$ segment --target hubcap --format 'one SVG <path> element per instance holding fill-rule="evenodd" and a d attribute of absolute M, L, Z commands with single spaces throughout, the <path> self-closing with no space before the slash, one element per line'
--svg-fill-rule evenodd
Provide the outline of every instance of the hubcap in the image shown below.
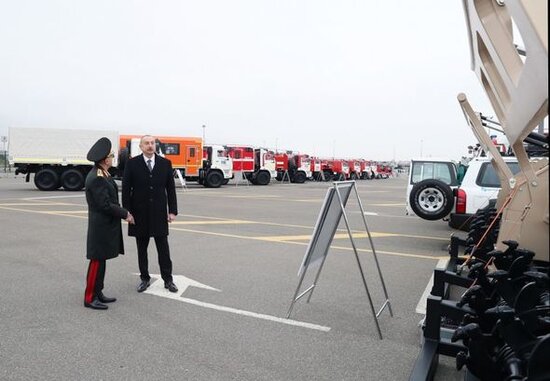
<path fill-rule="evenodd" d="M 420 193 L 418 197 L 418 204 L 421 209 L 427 212 L 431 213 L 438 212 L 444 205 L 444 196 L 438 189 L 432 188 L 427 188 Z"/>

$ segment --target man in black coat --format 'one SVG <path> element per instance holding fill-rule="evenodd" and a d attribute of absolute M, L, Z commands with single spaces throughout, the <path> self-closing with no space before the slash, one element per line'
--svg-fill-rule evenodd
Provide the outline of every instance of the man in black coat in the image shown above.
<path fill-rule="evenodd" d="M 150 276 L 148 270 L 148 260 L 147 250 L 150 237 L 154 237 L 158 254 L 158 258 L 161 275 L 167 289 L 171 292 L 177 292 L 178 290 L 172 279 L 172 265 L 167 237 L 168 233 L 168 223 L 175 220 L 177 213 L 177 203 L 173 170 L 171 162 L 155 153 L 155 138 L 149 135 L 141 137 L 140 149 L 144 153 L 131 159 L 126 163 L 122 184 L 122 201 L 123 207 L 128 209 L 133 215 L 135 224 L 129 225 L 128 234 L 136 238 L 141 281 L 137 288 L 138 293 L 144 291 L 150 286 Z"/>
<path fill-rule="evenodd" d="M 86 258 L 90 260 L 87 273 L 84 306 L 89 308 L 102 310 L 109 308 L 105 303 L 116 302 L 116 298 L 107 297 L 103 293 L 106 260 L 116 257 L 124 252 L 121 224 L 121 218 L 133 224 L 133 216 L 125 209 L 119 206 L 118 189 L 116 184 L 110 175 L 109 169 L 112 165 L 114 155 L 111 151 L 111 141 L 105 137 L 98 140 L 92 147 L 86 158 L 96 164 L 88 174 L 85 181 L 86 199 L 88 207 L 87 254 Z"/>

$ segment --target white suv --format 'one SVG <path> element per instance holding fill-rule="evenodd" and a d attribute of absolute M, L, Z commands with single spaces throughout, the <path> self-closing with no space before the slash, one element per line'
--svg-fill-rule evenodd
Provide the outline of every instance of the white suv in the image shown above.
<path fill-rule="evenodd" d="M 430 220 L 448 219 L 450 227 L 466 230 L 469 228 L 469 221 L 471 217 L 477 210 L 488 206 L 491 201 L 497 198 L 500 187 L 500 181 L 488 157 L 479 157 L 471 160 L 467 167 L 445 159 L 415 159 L 411 160 L 407 193 L 407 199 L 406 214 L 411 215 L 415 214 L 424 219 Z M 520 170 L 515 157 L 502 157 L 514 174 Z"/>

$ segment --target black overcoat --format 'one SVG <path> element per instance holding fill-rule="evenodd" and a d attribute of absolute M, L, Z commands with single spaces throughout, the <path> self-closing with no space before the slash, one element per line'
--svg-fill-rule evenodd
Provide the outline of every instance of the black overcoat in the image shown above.
<path fill-rule="evenodd" d="M 88 206 L 87 256 L 88 259 L 95 259 L 104 260 L 116 257 L 120 254 L 124 254 L 121 220 L 127 218 L 128 211 L 119 205 L 118 188 L 114 180 L 109 176 L 105 176 L 104 171 L 94 166 L 86 177 L 85 186 L 86 199 Z"/>
<path fill-rule="evenodd" d="M 134 216 L 135 224 L 128 227 L 129 236 L 151 237 L 168 235 L 168 212 L 177 215 L 177 203 L 173 169 L 170 161 L 158 155 L 155 156 L 155 164 L 152 172 L 149 171 L 142 154 L 129 160 L 126 164 L 122 184 L 122 205 Z"/>

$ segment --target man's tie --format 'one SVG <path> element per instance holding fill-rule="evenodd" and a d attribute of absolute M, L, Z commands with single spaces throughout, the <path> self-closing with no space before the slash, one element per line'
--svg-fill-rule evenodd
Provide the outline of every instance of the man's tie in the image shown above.
<path fill-rule="evenodd" d="M 152 162 L 150 158 L 148 161 L 147 159 L 147 166 L 150 172 L 152 172 L 153 168 L 151 162 Z"/>

